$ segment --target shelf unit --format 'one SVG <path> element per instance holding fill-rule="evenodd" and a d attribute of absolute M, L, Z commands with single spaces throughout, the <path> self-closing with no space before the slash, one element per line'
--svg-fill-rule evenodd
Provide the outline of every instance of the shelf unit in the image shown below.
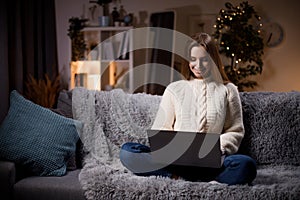
<path fill-rule="evenodd" d="M 124 89 L 126 92 L 133 93 L 133 52 L 129 50 L 132 49 L 132 26 L 118 27 L 103 27 L 93 26 L 91 27 L 86 27 L 82 30 L 84 34 L 84 39 L 87 49 L 85 53 L 85 60 L 73 62 L 71 64 L 71 89 L 78 86 L 82 86 L 89 89 L 102 90 L 110 90 L 111 88 L 118 87 Z M 125 76 L 127 78 L 121 78 Z"/>

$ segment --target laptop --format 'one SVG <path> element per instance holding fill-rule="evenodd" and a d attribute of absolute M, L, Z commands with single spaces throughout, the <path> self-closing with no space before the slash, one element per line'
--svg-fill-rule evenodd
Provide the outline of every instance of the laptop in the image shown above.
<path fill-rule="evenodd" d="M 194 166 L 201 167 L 220 168 L 222 165 L 222 155 L 220 147 L 220 134 L 212 133 L 189 132 L 185 131 L 156 130 L 147 130 L 151 153 L 152 157 L 155 162 L 170 165 Z"/>

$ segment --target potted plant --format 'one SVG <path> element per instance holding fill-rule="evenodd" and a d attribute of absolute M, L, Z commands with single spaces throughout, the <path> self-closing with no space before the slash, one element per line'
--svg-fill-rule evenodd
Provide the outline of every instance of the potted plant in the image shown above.
<path fill-rule="evenodd" d="M 96 1 L 90 1 L 90 3 L 95 3 L 102 7 L 103 9 L 103 16 L 99 16 L 99 25 L 102 26 L 108 26 L 110 22 L 109 21 L 109 3 L 113 2 L 111 1 L 113 0 L 98 0 Z"/>
<path fill-rule="evenodd" d="M 49 108 L 54 108 L 60 91 L 62 90 L 61 83 L 60 75 L 59 74 L 51 80 L 48 74 L 45 74 L 45 78 L 43 79 L 38 79 L 34 78 L 30 73 L 27 80 L 25 83 L 26 87 L 25 93 L 25 97 L 37 104 L 44 107 Z"/>
<path fill-rule="evenodd" d="M 68 31 L 68 36 L 69 36 L 71 40 L 72 52 L 72 61 L 76 61 L 84 59 L 84 53 L 86 49 L 86 45 L 84 39 L 83 34 L 81 31 L 85 26 L 85 21 L 86 23 L 87 19 L 81 19 L 77 17 L 73 17 L 69 19 L 69 23 L 70 23 Z"/>

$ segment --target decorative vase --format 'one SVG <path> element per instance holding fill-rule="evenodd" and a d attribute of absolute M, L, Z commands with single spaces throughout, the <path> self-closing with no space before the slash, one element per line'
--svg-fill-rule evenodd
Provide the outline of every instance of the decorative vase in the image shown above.
<path fill-rule="evenodd" d="M 129 14 L 125 16 L 124 17 L 124 22 L 126 25 L 127 26 L 131 24 L 133 19 L 133 14 Z"/>
<path fill-rule="evenodd" d="M 108 16 L 99 16 L 98 20 L 99 18 L 99 26 L 104 27 L 109 26 L 110 22 L 110 17 Z"/>

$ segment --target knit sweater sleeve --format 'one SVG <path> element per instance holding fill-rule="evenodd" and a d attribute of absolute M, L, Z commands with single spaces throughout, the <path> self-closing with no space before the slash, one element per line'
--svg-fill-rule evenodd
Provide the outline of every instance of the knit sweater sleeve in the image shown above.
<path fill-rule="evenodd" d="M 162 97 L 156 117 L 152 126 L 152 129 L 159 130 L 173 130 L 173 128 L 175 117 L 174 97 L 174 94 L 170 91 L 168 87 L 167 87 Z"/>
<path fill-rule="evenodd" d="M 227 95 L 228 101 L 226 115 L 224 127 L 223 132 L 220 139 L 221 143 L 221 151 L 227 154 L 233 154 L 237 152 L 241 142 L 244 136 L 244 129 L 242 113 L 242 107 L 240 99 L 239 93 L 236 86 L 234 84 L 230 83 L 228 85 L 227 83 L 228 97 Z"/>

